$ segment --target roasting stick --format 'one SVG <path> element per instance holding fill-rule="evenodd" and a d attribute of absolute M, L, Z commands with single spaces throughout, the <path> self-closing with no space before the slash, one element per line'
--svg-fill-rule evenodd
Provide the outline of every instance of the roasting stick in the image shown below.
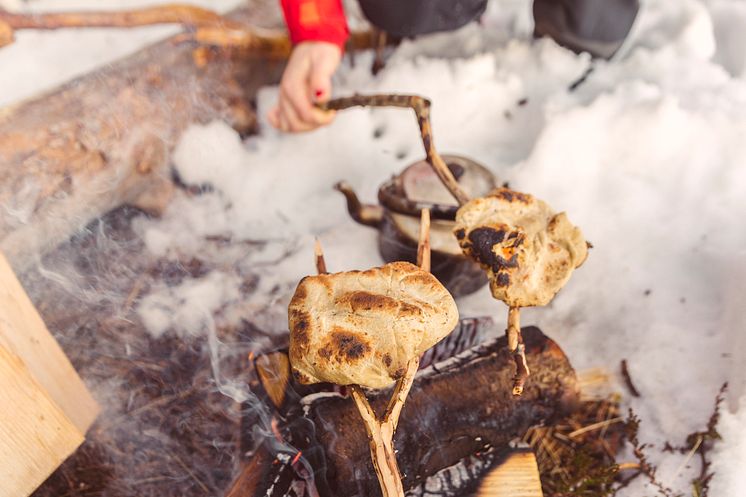
<path fill-rule="evenodd" d="M 362 388 L 358 385 L 350 385 L 351 395 L 359 411 L 364 423 L 369 441 L 372 462 L 380 483 L 383 497 L 404 497 L 404 492 L 395 452 L 393 439 L 404 403 L 411 388 L 417 371 L 419 367 L 419 356 L 408 361 L 405 373 L 396 383 L 394 390 L 383 417 L 379 419 L 366 397 Z M 430 267 L 430 245 L 429 234 L 430 222 L 429 209 L 423 209 L 421 217 L 420 238 L 418 245 L 418 265 L 423 269 L 429 271 Z M 316 271 L 320 274 L 326 273 L 326 265 L 320 243 L 316 240 L 315 249 Z"/>
<path fill-rule="evenodd" d="M 522 395 L 525 382 L 530 373 L 527 362 L 525 352 L 525 347 L 520 326 L 520 307 L 510 307 L 508 314 L 508 323 L 507 332 L 508 346 L 509 350 L 513 355 L 516 365 L 516 373 L 513 380 L 513 388 L 512 392 L 514 396 L 518 396 Z"/>
<path fill-rule="evenodd" d="M 0 47 L 13 43 L 16 31 L 25 29 L 50 30 L 65 28 L 80 28 L 103 27 L 126 28 L 162 24 L 179 24 L 186 28 L 187 32 L 175 38 L 177 42 L 192 41 L 209 46 L 247 50 L 274 59 L 286 59 L 294 47 L 284 30 L 263 29 L 246 25 L 210 10 L 191 5 L 175 3 L 129 10 L 40 13 L 27 14 L 10 12 L 0 8 Z M 351 33 L 348 43 L 352 49 L 374 48 L 378 43 L 372 31 L 357 31 Z"/>

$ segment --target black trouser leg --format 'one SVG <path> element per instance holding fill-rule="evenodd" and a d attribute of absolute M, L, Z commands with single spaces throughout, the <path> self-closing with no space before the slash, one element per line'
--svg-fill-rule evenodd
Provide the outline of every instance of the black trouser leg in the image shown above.
<path fill-rule="evenodd" d="M 478 18 L 485 11 L 488 0 L 358 0 L 364 14 L 374 26 L 396 37 L 409 37 L 433 32 L 454 30 Z"/>
<path fill-rule="evenodd" d="M 639 9 L 639 0 L 534 0 L 533 8 L 536 36 L 549 36 L 559 44 L 577 52 L 588 52 L 597 57 L 609 58 L 618 50 L 629 33 Z"/>

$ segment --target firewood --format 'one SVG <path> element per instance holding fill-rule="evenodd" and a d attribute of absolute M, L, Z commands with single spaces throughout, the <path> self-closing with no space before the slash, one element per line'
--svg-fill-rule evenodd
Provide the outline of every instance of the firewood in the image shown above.
<path fill-rule="evenodd" d="M 512 394 L 514 363 L 512 354 L 507 350 L 505 337 L 474 349 L 448 362 L 421 372 L 415 380 L 402 414 L 395 438 L 395 446 L 405 490 L 412 488 L 440 470 L 455 464 L 466 457 L 491 448 L 506 447 L 511 440 L 524 435 L 530 426 L 546 421 L 573 407 L 578 397 L 575 374 L 567 358 L 558 346 L 533 326 L 522 330 L 528 359 L 534 366 L 535 373 L 527 379 L 523 395 L 516 398 Z M 374 471 L 367 455 L 367 436 L 357 420 L 359 413 L 349 398 L 324 396 L 308 399 L 305 403 L 308 418 L 315 424 L 316 443 L 325 449 L 326 471 L 316 475 L 319 487 L 336 496 L 380 496 Z M 379 413 L 384 412 L 388 391 L 369 396 L 373 409 Z M 312 447 L 300 445 L 304 452 Z"/>
<path fill-rule="evenodd" d="M 172 38 L 151 46 L 121 61 L 78 78 L 51 93 L 0 111 L 0 201 L 5 207 L 0 215 L 0 247 L 17 269 L 22 269 L 40 252 L 48 250 L 94 219 L 124 203 L 157 212 L 167 204 L 173 187 L 168 166 L 170 151 L 189 123 L 204 123 L 214 119 L 224 119 L 243 134 L 251 131 L 257 123 L 251 102 L 259 86 L 278 81 L 283 63 L 259 59 L 248 60 L 245 51 L 214 49 L 205 65 L 194 58 L 194 43 L 175 43 Z M 249 16 L 244 9 L 231 14 L 229 19 L 244 20 Z"/>
<path fill-rule="evenodd" d="M 59 345 L 48 330 L 39 314 L 10 267 L 4 256 L 0 253 L 0 324 L 0 344 L 8 349 L 22 360 L 35 380 L 48 392 L 51 399 L 58 404 L 65 414 L 81 433 L 85 433 L 93 422 L 99 410 L 98 406 L 75 371 Z"/>
<path fill-rule="evenodd" d="M 519 449 L 511 452 L 502 463 L 498 465 L 484 476 L 474 497 L 542 497 L 543 495 L 538 467 L 536 458 L 532 451 L 527 449 Z"/>
<path fill-rule="evenodd" d="M 48 330 L 4 257 L 0 254 L 0 357 L 0 446 L 0 497 L 27 495 L 49 476 L 55 468 L 81 444 L 85 434 L 98 413 L 98 407 L 60 347 Z"/>
<path fill-rule="evenodd" d="M 27 496 L 55 470 L 83 441 L 83 436 L 72 423 L 61 409 L 34 378 L 19 357 L 3 346 L 0 341 L 0 414 L 0 493 L 0 497 L 12 497 Z"/>
<path fill-rule="evenodd" d="M 113 27 L 124 28 L 164 24 L 179 24 L 186 28 L 185 32 L 171 39 L 174 42 L 194 41 L 214 47 L 235 48 L 252 52 L 254 56 L 279 59 L 286 59 L 292 51 L 292 44 L 284 29 L 269 30 L 256 28 L 229 16 L 223 16 L 213 11 L 188 4 L 173 3 L 128 10 L 98 11 L 79 11 L 25 14 L 26 13 L 13 13 L 0 8 L 0 47 L 13 43 L 16 31 L 25 29 L 50 30 L 65 28 Z M 352 31 L 348 41 L 349 48 L 354 49 L 374 48 L 380 50 L 391 41 L 385 38 L 381 39 L 379 31 Z M 374 75 L 377 66 L 373 66 Z"/>
<path fill-rule="evenodd" d="M 523 397 L 513 397 L 510 390 L 513 380 L 513 356 L 507 348 L 507 337 L 470 349 L 453 358 L 422 370 L 415 379 L 394 438 L 405 491 L 412 489 L 440 471 L 482 453 L 489 454 L 504 451 L 511 440 L 525 436 L 531 426 L 540 425 L 574 409 L 579 401 L 578 384 L 575 373 L 561 349 L 536 327 L 523 328 L 527 358 L 536 366 L 537 373 L 527 379 Z M 315 395 L 319 390 L 298 384 L 291 378 L 285 352 L 276 351 L 267 358 L 260 356 L 256 362 L 257 369 L 264 369 L 260 376 L 273 379 L 268 383 L 261 380 L 258 391 L 267 391 L 266 401 L 273 407 L 287 437 L 287 443 L 300 449 L 304 460 L 315 469 L 314 480 L 322 496 L 380 495 L 374 471 L 367 452 L 367 436 L 359 421 L 359 414 L 352 399 L 333 394 Z M 376 413 L 383 413 L 390 392 L 382 391 L 371 397 L 370 403 Z M 248 478 L 246 473 L 258 470 L 252 458 L 242 469 L 236 481 Z M 261 485 L 256 492 L 269 495 L 284 495 Z M 265 473 L 275 473 L 264 466 L 273 464 L 268 462 L 259 469 Z M 278 387 L 285 392 L 278 395 Z M 234 484 L 234 492 L 240 485 Z"/>

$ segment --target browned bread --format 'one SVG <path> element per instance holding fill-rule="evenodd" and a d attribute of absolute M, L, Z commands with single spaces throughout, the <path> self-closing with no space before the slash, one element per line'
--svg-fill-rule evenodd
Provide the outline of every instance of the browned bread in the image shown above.
<path fill-rule="evenodd" d="M 404 262 L 395 262 L 365 271 L 354 271 L 305 277 L 299 284 L 289 306 L 290 349 L 289 353 L 294 375 L 303 383 L 331 382 L 342 385 L 357 384 L 372 388 L 382 388 L 390 385 L 404 373 L 407 362 L 423 353 L 453 330 L 458 320 L 458 311 L 451 295 L 434 276 L 412 264 Z"/>
<path fill-rule="evenodd" d="M 513 191 L 506 188 L 498 188 L 485 197 L 475 199 L 462 206 L 457 213 L 455 234 L 464 253 L 474 259 L 487 270 L 493 296 L 511 306 L 522 307 L 548 304 L 570 277 L 574 269 L 580 266 L 587 258 L 587 244 L 580 229 L 571 224 L 565 213 L 555 214 L 546 203 L 530 195 Z"/>

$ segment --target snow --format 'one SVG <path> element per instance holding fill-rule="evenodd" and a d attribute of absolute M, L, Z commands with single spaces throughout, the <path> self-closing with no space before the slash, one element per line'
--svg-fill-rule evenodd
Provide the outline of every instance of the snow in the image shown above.
<path fill-rule="evenodd" d="M 741 219 L 746 212 L 746 90 L 746 4 L 733 0 L 646 0 L 624 55 L 608 63 L 572 53 L 547 40 L 531 41 L 530 11 L 525 1 L 493 2 L 483 25 L 403 43 L 377 77 L 369 75 L 370 54 L 357 54 L 355 66 L 345 65 L 335 78 L 335 93 L 413 92 L 431 98 L 435 142 L 440 150 L 476 158 L 514 188 L 534 194 L 567 213 L 595 245 L 588 259 L 550 306 L 524 310 L 523 324 L 536 324 L 560 343 L 578 370 L 601 366 L 615 372 L 624 358 L 643 397 L 624 401 L 642 418 L 641 439 L 661 447 L 665 441 L 679 444 L 688 433 L 705 427 L 719 385 L 730 380 L 728 410 L 723 413 L 713 467 L 712 496 L 737 497 L 746 494 L 746 398 L 743 394 L 746 381 L 746 234 Z M 261 134 L 242 142 L 234 131 L 220 121 L 191 127 L 172 155 L 175 168 L 184 183 L 211 187 L 202 195 L 179 194 L 161 220 L 140 220 L 137 227 L 151 252 L 164 257 L 199 257 L 223 268 L 174 288 L 154 288 L 140 303 L 139 312 L 154 336 L 167 332 L 210 335 L 209 315 L 223 303 L 237 300 L 239 281 L 231 274 L 235 269 L 258 276 L 258 288 L 240 308 L 271 330 L 286 327 L 286 305 L 299 279 L 313 271 L 313 238 L 321 238 L 330 271 L 379 265 L 375 231 L 350 221 L 341 196 L 330 188 L 338 179 L 350 182 L 363 200 L 374 201 L 378 184 L 424 154 L 411 112 L 391 109 L 341 111 L 331 126 L 309 134 L 287 136 L 263 123 Z M 0 50 L 0 103 L 17 100 L 104 62 L 104 56 L 128 52 L 166 32 L 147 29 L 134 33 L 27 33 L 13 46 Z M 680 470 L 684 455 L 653 455 L 661 480 L 688 495 L 696 468 Z M 507 310 L 484 290 L 459 300 L 462 315 L 491 314 L 502 320 Z M 265 88 L 257 99 L 261 116 L 276 102 L 277 88 Z M 56 43 L 76 50 L 76 55 L 47 64 Z M 623 493 L 632 496 L 651 490 L 639 483 Z M 573 91 L 567 89 L 591 68 L 588 78 Z M 217 236 L 233 242 L 219 247 L 209 240 Z M 38 9 L 57 3 L 47 0 L 30 4 Z"/>

